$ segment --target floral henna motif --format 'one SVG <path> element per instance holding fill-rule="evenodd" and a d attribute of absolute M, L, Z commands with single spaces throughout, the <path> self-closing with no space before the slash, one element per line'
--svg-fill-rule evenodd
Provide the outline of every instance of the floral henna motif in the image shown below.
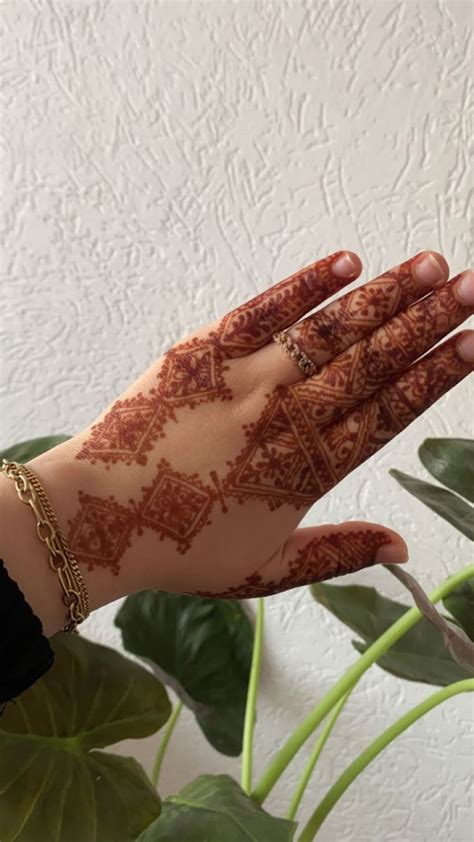
<path fill-rule="evenodd" d="M 232 394 L 225 381 L 224 374 L 229 368 L 225 363 L 227 358 L 246 354 L 270 341 L 274 332 L 292 324 L 310 309 L 334 293 L 348 282 L 347 278 L 337 278 L 331 274 L 331 265 L 342 252 L 336 253 L 305 268 L 225 316 L 214 331 L 205 339 L 194 338 L 173 347 L 165 355 L 155 385 L 146 397 L 141 393 L 135 398 L 116 401 L 103 421 L 93 426 L 90 436 L 76 457 L 94 463 L 105 462 L 107 466 L 118 462 L 147 464 L 147 454 L 160 436 L 164 436 L 164 424 L 171 419 L 176 420 L 175 409 L 179 407 L 194 408 L 200 404 L 216 400 L 231 400 Z"/>
<path fill-rule="evenodd" d="M 368 337 L 353 345 L 321 369 L 315 376 L 289 387 L 290 392 L 314 423 L 321 427 L 333 422 L 347 410 L 371 396 L 396 374 L 405 369 L 451 330 L 463 322 L 471 310 L 454 299 L 452 282 L 434 293 L 427 299 L 411 306 L 407 311 L 394 317 Z"/>
<path fill-rule="evenodd" d="M 79 491 L 79 497 L 80 509 L 74 519 L 69 521 L 69 544 L 72 552 L 78 561 L 83 564 L 90 570 L 96 567 L 109 568 L 115 576 L 119 570 L 119 561 L 126 550 L 131 544 L 131 536 L 136 526 L 135 510 L 126 508 L 118 504 L 112 495 L 107 499 L 98 498 Z"/>
<path fill-rule="evenodd" d="M 371 398 L 320 433 L 321 449 L 331 455 L 336 480 L 324 489 L 324 493 L 402 431 L 421 413 L 470 373 L 472 365 L 460 359 L 455 347 L 457 338 L 455 337 L 442 345 L 387 384 Z"/>
<path fill-rule="evenodd" d="M 153 449 L 158 438 L 165 436 L 164 427 L 167 421 L 176 418 L 174 408 L 187 406 L 193 408 L 199 404 L 217 399 L 229 401 L 232 397 L 231 391 L 225 384 L 224 373 L 227 369 L 216 336 L 208 340 L 193 339 L 171 349 L 165 356 L 156 387 L 150 389 L 147 397 L 140 392 L 136 397 L 116 401 L 103 420 L 91 427 L 91 435 L 75 458 L 88 460 L 93 464 L 103 461 L 108 469 L 110 463 L 124 462 L 129 465 L 136 463 L 143 465 L 147 464 L 147 453 Z"/>
<path fill-rule="evenodd" d="M 404 309 L 420 295 L 412 276 L 411 271 L 414 257 L 386 273 L 338 299 L 319 312 L 307 318 L 294 328 L 291 333 L 305 353 L 318 365 L 323 364 L 378 327 L 397 313 Z"/>
<path fill-rule="evenodd" d="M 297 272 L 224 316 L 220 323 L 217 334 L 220 347 L 230 357 L 245 356 L 249 351 L 258 349 L 271 340 L 273 333 L 292 325 L 307 312 L 337 292 L 343 286 L 349 282 L 349 278 L 337 278 L 331 272 L 331 266 L 342 252 L 338 252 Z"/>
<path fill-rule="evenodd" d="M 101 423 L 92 425 L 90 437 L 75 458 L 87 460 L 93 464 L 100 461 L 106 463 L 107 470 L 110 463 L 124 462 L 129 465 L 136 463 L 145 465 L 147 461 L 146 453 L 151 450 L 159 437 L 164 435 L 163 428 L 167 415 L 167 408 L 139 393 L 136 397 L 116 401 Z"/>
<path fill-rule="evenodd" d="M 252 598 L 271 595 L 293 588 L 337 577 L 374 564 L 377 550 L 389 540 L 386 533 L 382 531 L 364 529 L 348 532 L 333 532 L 313 539 L 298 552 L 294 560 L 289 562 L 287 574 L 282 579 L 266 581 L 260 573 L 256 572 L 247 577 L 242 585 L 230 588 L 218 593 L 203 591 L 198 592 L 198 596 L 218 598 Z"/>
<path fill-rule="evenodd" d="M 317 432 L 311 421 L 307 419 L 285 387 L 279 387 L 271 397 L 258 422 L 244 426 L 247 439 L 245 447 L 234 462 L 229 462 L 230 471 L 224 483 L 225 493 L 236 498 L 241 502 L 248 498 L 266 500 L 273 511 L 284 504 L 291 504 L 297 509 L 310 506 L 328 484 L 335 484 L 330 459 L 321 449 L 318 443 Z M 315 460 L 315 453 L 319 453 L 319 458 Z"/>
<path fill-rule="evenodd" d="M 202 482 L 197 474 L 187 475 L 173 470 L 164 458 L 158 464 L 158 471 L 151 486 L 141 488 L 145 495 L 138 507 L 138 519 L 140 526 L 152 528 L 159 534 L 162 541 L 166 536 L 177 542 L 179 552 L 184 553 L 191 545 L 193 539 L 203 526 L 210 524 L 209 514 L 218 496 L 217 491 Z"/>
<path fill-rule="evenodd" d="M 187 406 L 193 408 L 201 403 L 217 399 L 228 400 L 232 397 L 230 389 L 226 386 L 223 374 L 229 367 L 224 364 L 224 358 L 217 341 L 217 334 L 211 334 L 209 341 L 196 338 L 175 347 L 168 351 L 158 377 L 158 386 L 150 391 L 156 399 L 170 407 Z"/>

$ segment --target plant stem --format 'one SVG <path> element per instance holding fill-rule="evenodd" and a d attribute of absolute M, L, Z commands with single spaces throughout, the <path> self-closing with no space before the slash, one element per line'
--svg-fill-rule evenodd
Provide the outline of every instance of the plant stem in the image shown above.
<path fill-rule="evenodd" d="M 334 726 L 350 694 L 348 693 L 342 697 L 332 710 L 323 729 L 317 740 L 312 753 L 298 783 L 292 800 L 286 816 L 287 819 L 293 820 L 312 774 L 317 761 Z"/>
<path fill-rule="evenodd" d="M 312 842 L 322 824 L 331 810 L 353 781 L 370 763 L 379 754 L 395 739 L 415 722 L 435 707 L 451 697 L 464 692 L 474 692 L 474 679 L 467 679 L 455 683 L 441 689 L 430 696 L 403 716 L 380 735 L 350 764 L 330 789 L 314 812 L 303 830 L 298 842 Z"/>
<path fill-rule="evenodd" d="M 348 670 L 313 709 L 290 736 L 265 771 L 251 795 L 258 805 L 262 803 L 298 751 L 341 697 L 351 690 L 366 671 L 375 662 L 423 616 L 416 606 L 410 609 L 382 634 Z M 429 596 L 431 602 L 436 603 L 465 581 L 474 575 L 474 565 L 470 565 L 449 578 L 435 589 Z"/>
<path fill-rule="evenodd" d="M 244 725 L 241 782 L 242 789 L 249 795 L 252 784 L 253 739 L 256 715 L 256 700 L 260 675 L 263 644 L 264 616 L 264 598 L 259 598 L 257 604 L 255 631 L 251 668 L 248 687 Z"/>
<path fill-rule="evenodd" d="M 151 781 L 156 788 L 160 772 L 166 750 L 184 704 L 180 701 L 174 707 L 166 725 L 162 738 L 157 751 L 153 768 L 151 775 Z"/>

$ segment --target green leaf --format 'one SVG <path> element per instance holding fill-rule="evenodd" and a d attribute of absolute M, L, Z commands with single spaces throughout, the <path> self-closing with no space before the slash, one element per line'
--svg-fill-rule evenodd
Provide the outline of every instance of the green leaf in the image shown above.
<path fill-rule="evenodd" d="M 0 463 L 3 458 L 23 464 L 31 460 L 42 453 L 70 439 L 72 436 L 64 435 L 56 435 L 38 438 L 21 442 L 8 448 L 0 453 Z"/>
<path fill-rule="evenodd" d="M 454 618 L 472 641 L 474 641 L 474 576 L 452 591 L 443 601 L 444 606 Z"/>
<path fill-rule="evenodd" d="M 152 591 L 146 591 L 127 597 L 114 621 L 121 630 L 124 647 L 150 664 L 162 681 L 171 686 L 184 704 L 193 711 L 202 730 L 209 742 L 221 753 L 232 756 L 240 755 L 241 749 L 246 697 L 252 653 L 253 633 L 252 627 L 239 602 L 232 600 L 213 600 L 192 596 Z"/>
<path fill-rule="evenodd" d="M 453 682 L 471 677 L 469 672 L 457 664 L 451 657 L 445 647 L 440 632 L 423 616 L 415 625 L 392 646 L 377 662 L 379 666 L 389 673 L 408 680 L 440 686 L 445 686 Z M 384 632 L 408 610 L 407 606 L 384 597 L 373 588 L 361 586 L 338 586 L 318 583 L 310 587 L 315 599 L 360 636 L 364 642 L 352 641 L 358 652 L 363 652 Z"/>
<path fill-rule="evenodd" d="M 474 440 L 453 438 L 429 438 L 424 441 L 418 452 L 420 460 L 426 469 L 439 481 L 448 488 L 474 503 Z"/>
<path fill-rule="evenodd" d="M 139 838 L 138 842 L 225 842 L 287 842 L 293 840 L 297 823 L 271 816 L 258 806 L 247 796 L 233 779 L 226 775 L 202 775 L 183 788 L 179 795 L 168 798 L 163 802 L 162 814 Z"/>
<path fill-rule="evenodd" d="M 406 490 L 451 524 L 470 539 L 474 541 L 474 507 L 461 498 L 446 489 L 436 486 L 406 474 L 393 468 L 389 472 L 399 483 Z"/>
<path fill-rule="evenodd" d="M 8 706 L 0 720 L 0 839 L 4 842 L 34 842 L 53 839 L 62 842 L 84 842 L 96 839 L 102 842 L 132 842 L 160 813 L 160 800 L 141 767 L 135 760 L 95 750 L 127 738 L 140 738 L 152 734 L 164 724 L 170 714 L 170 706 L 165 689 L 151 673 L 113 650 L 91 642 L 77 635 L 59 633 L 51 639 L 56 658 L 50 670 L 34 685 Z"/>

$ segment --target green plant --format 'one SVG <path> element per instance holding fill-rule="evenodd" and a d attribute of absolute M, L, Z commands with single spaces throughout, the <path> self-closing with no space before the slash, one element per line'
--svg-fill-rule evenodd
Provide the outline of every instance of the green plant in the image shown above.
<path fill-rule="evenodd" d="M 442 583 L 429 597 L 432 604 L 442 601 L 453 633 L 462 639 L 469 656 L 458 664 L 446 647 L 438 627 L 446 627 L 422 596 L 412 608 L 386 598 L 371 587 L 314 584 L 310 590 L 316 601 L 356 633 L 357 660 L 290 735 L 252 790 L 253 767 L 252 748 L 264 629 L 264 602 L 258 599 L 255 635 L 241 603 L 146 591 L 126 598 L 116 617 L 125 649 L 145 661 L 150 670 L 86 639 L 59 634 L 52 641 L 57 656 L 52 670 L 8 708 L 0 721 L 0 839 L 4 842 L 34 842 L 51 837 L 63 842 L 87 842 L 98 837 L 103 842 L 223 842 L 290 842 L 299 830 L 298 842 L 312 841 L 330 811 L 359 774 L 395 738 L 438 704 L 460 693 L 474 690 L 470 669 L 473 647 L 465 642 L 474 638 L 474 568 L 473 564 Z M 374 664 L 400 678 L 442 687 L 391 725 L 351 762 L 317 806 L 306 825 L 299 829 L 295 817 L 317 762 L 348 697 L 363 674 Z M 411 493 L 472 540 L 474 533 L 473 441 L 428 438 L 419 450 L 422 463 L 442 485 L 434 485 L 394 470 L 390 473 Z M 243 745 L 241 786 L 227 775 L 202 775 L 161 804 L 155 786 L 183 705 L 191 709 L 205 737 L 221 754 L 238 755 Z M 319 725 L 323 726 L 297 786 L 286 817 L 273 817 L 261 807 L 277 780 Z M 166 724 L 150 781 L 136 761 L 98 750 L 127 737 L 148 737 Z M 23 443 L 1 455 L 24 461 L 59 442 L 56 437 Z M 179 700 L 172 712 L 164 685 L 171 687 Z"/>

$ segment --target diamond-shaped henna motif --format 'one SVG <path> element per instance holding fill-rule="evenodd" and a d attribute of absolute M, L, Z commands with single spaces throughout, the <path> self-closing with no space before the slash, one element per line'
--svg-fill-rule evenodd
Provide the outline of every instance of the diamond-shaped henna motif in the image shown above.
<path fill-rule="evenodd" d="M 330 470 L 327 457 L 317 439 L 314 425 L 302 415 L 298 416 L 293 398 L 288 394 L 278 393 L 270 399 L 258 423 L 249 425 L 246 430 L 247 444 L 235 462 L 230 463 L 231 470 L 225 481 L 225 493 L 242 501 L 247 498 L 266 499 L 272 511 L 285 503 L 298 508 L 311 505 L 321 492 L 324 481 L 328 481 Z"/>
<path fill-rule="evenodd" d="M 188 406 L 193 407 L 201 403 L 217 399 L 225 400 L 231 398 L 231 392 L 226 386 L 223 374 L 228 368 L 224 363 L 223 356 L 216 344 L 212 340 L 206 341 L 195 339 L 169 350 L 165 358 L 163 365 L 158 376 L 159 382 L 157 389 L 152 390 L 152 393 L 173 406 Z"/>
<path fill-rule="evenodd" d="M 76 458 L 89 460 L 93 464 L 98 461 L 109 463 L 124 462 L 129 465 L 136 463 L 145 465 L 147 461 L 146 453 L 152 449 L 158 437 L 163 435 L 162 429 L 166 414 L 165 408 L 153 400 L 145 398 L 141 393 L 133 398 L 116 401 L 104 420 L 92 426 L 90 437 Z"/>
<path fill-rule="evenodd" d="M 160 459 L 156 476 L 151 486 L 142 488 L 144 496 L 139 506 L 140 525 L 154 529 L 159 533 L 161 540 L 167 537 L 177 542 L 179 552 L 183 553 L 190 547 L 192 540 L 202 527 L 210 523 L 209 514 L 217 496 L 216 491 L 202 483 L 197 474 L 188 475 L 172 470 L 166 459 Z"/>
<path fill-rule="evenodd" d="M 74 519 L 69 521 L 69 542 L 72 552 L 78 561 L 84 564 L 90 570 L 96 567 L 109 568 L 113 574 L 117 574 L 119 570 L 119 562 L 126 549 L 130 546 L 130 537 L 136 525 L 135 512 L 118 504 L 112 495 L 107 499 L 96 498 L 79 490 L 80 509 Z"/>

